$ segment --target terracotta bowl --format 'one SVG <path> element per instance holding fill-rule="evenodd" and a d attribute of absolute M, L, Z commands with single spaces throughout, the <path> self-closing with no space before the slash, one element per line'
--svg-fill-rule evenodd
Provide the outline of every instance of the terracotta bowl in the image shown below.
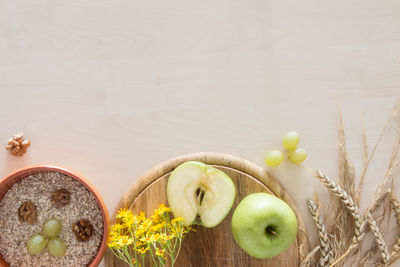
<path fill-rule="evenodd" d="M 24 168 L 23 168 L 12 173 L 0 181 L 0 202 L 7 192 L 13 185 L 26 177 L 33 174 L 52 171 L 61 173 L 69 176 L 77 180 L 89 190 L 94 196 L 97 202 L 102 214 L 103 220 L 103 239 L 101 243 L 100 247 L 94 259 L 88 266 L 93 267 L 98 266 L 104 255 L 106 251 L 107 245 L 107 239 L 109 231 L 109 217 L 107 209 L 105 204 L 100 194 L 90 182 L 81 175 L 71 170 L 62 167 L 47 165 L 36 165 Z M 10 265 L 5 261 L 0 252 L 0 266 L 5 267 Z"/>

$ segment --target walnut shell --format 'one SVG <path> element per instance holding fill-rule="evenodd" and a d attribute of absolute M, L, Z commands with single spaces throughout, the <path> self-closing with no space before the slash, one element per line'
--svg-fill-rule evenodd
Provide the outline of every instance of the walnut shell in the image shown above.
<path fill-rule="evenodd" d="M 62 188 L 52 192 L 51 197 L 52 204 L 59 208 L 65 206 L 69 204 L 71 200 L 71 193 L 66 189 Z"/>
<path fill-rule="evenodd" d="M 26 201 L 22 203 L 18 210 L 18 218 L 21 223 L 26 222 L 27 222 L 32 225 L 37 221 L 37 211 L 35 205 L 30 201 Z"/>
<path fill-rule="evenodd" d="M 89 240 L 90 238 L 93 234 L 93 227 L 89 220 L 85 219 L 80 219 L 80 220 L 73 224 L 72 226 L 72 230 L 77 240 L 77 241 L 82 242 Z"/>

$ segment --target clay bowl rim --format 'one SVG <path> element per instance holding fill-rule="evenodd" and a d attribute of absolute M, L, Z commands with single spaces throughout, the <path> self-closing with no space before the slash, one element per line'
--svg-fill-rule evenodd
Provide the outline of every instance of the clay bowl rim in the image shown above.
<path fill-rule="evenodd" d="M 90 182 L 82 175 L 75 171 L 68 168 L 63 167 L 50 164 L 45 164 L 41 165 L 33 165 L 22 168 L 11 173 L 1 180 L 0 181 L 0 202 L 4 196 L 11 187 L 16 183 L 29 176 L 33 174 L 52 171 L 62 173 L 73 178 L 78 181 L 93 194 L 99 207 L 102 214 L 103 222 L 103 236 L 102 241 L 98 250 L 94 258 L 88 265 L 88 267 L 93 267 L 98 266 L 105 254 L 107 247 L 107 242 L 109 231 L 110 223 L 108 211 L 104 201 L 100 194 L 91 182 Z M 8 267 L 10 264 L 5 261 L 0 252 L 0 266 L 4 267 Z"/>

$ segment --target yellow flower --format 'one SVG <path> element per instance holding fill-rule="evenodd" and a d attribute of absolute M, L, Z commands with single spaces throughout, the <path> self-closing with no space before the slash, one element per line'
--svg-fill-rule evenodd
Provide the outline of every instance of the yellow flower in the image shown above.
<path fill-rule="evenodd" d="M 172 239 L 173 238 L 175 237 L 172 235 L 168 235 L 164 233 L 163 233 L 161 234 L 160 235 L 160 239 L 167 241 Z"/>
<path fill-rule="evenodd" d="M 175 237 L 176 236 L 180 235 L 179 234 L 179 231 L 176 231 L 180 229 L 177 229 L 174 227 L 170 229 L 170 234 Z"/>
<path fill-rule="evenodd" d="M 154 213 L 151 217 L 153 221 L 157 223 L 160 222 L 161 222 L 168 217 L 169 217 L 168 213 L 171 212 L 171 209 L 167 207 L 163 204 L 161 204 L 158 209 L 156 209 L 155 208 Z"/>
<path fill-rule="evenodd" d="M 128 228 L 134 223 L 134 216 L 132 211 L 128 209 L 124 208 L 122 209 L 120 209 L 116 216 L 116 218 L 121 219 L 123 223 L 123 227 L 124 225 L 127 229 Z"/>
<path fill-rule="evenodd" d="M 141 237 L 139 240 L 144 243 L 150 243 L 151 242 L 150 237 L 151 236 L 143 236 L 145 237 Z"/>
<path fill-rule="evenodd" d="M 112 231 L 109 233 L 109 240 L 114 238 L 118 236 L 119 234 L 119 233 Z"/>
<path fill-rule="evenodd" d="M 112 226 L 108 238 L 108 246 L 114 254 L 123 253 L 133 250 L 140 254 L 146 254 L 149 250 L 154 252 L 164 264 L 164 258 L 178 256 L 176 255 L 169 255 L 164 248 L 165 244 L 170 244 L 170 240 L 174 240 L 174 242 L 181 242 L 186 233 L 194 229 L 189 226 L 185 226 L 184 223 L 183 218 L 178 217 L 171 220 L 170 215 L 171 209 L 163 204 L 161 204 L 154 212 L 150 218 L 146 218 L 145 213 L 141 211 L 139 215 L 134 215 L 132 211 L 125 208 L 119 210 L 116 216 L 119 222 L 113 225 Z M 134 265 L 140 265 L 140 260 L 129 255 L 128 262 L 130 262 Z"/>
<path fill-rule="evenodd" d="M 132 213 L 129 214 L 129 212 L 122 220 L 124 224 L 124 226 L 128 228 L 132 226 L 134 223 L 134 217 Z"/>
<path fill-rule="evenodd" d="M 171 212 L 171 209 L 167 207 L 164 206 L 164 204 L 161 204 L 158 209 L 157 208 L 154 212 L 154 214 L 159 216 L 162 217 L 167 213 Z"/>
<path fill-rule="evenodd" d="M 112 232 L 111 232 L 108 238 L 108 243 L 111 244 L 117 243 L 118 240 L 120 235 L 118 233 Z M 115 246 L 110 246 L 113 247 Z"/>
<path fill-rule="evenodd" d="M 119 249 L 120 247 L 119 243 L 114 240 L 110 240 L 108 243 L 108 247 L 110 248 L 114 248 Z"/>
<path fill-rule="evenodd" d="M 183 218 L 181 217 L 176 217 L 178 218 L 174 218 L 171 222 L 171 225 L 182 224 L 183 224 Z"/>
<path fill-rule="evenodd" d="M 111 226 L 111 230 L 112 232 L 116 232 L 124 229 L 125 227 L 124 225 L 117 223 L 115 223 L 115 224 Z"/>
<path fill-rule="evenodd" d="M 141 217 L 136 215 L 134 216 L 133 217 L 134 224 L 139 224 L 141 221 Z"/>
<path fill-rule="evenodd" d="M 150 231 L 153 232 L 157 232 L 162 231 L 160 230 L 164 227 L 164 223 L 159 223 L 155 225 L 150 228 Z"/>
<path fill-rule="evenodd" d="M 133 242 L 133 241 L 131 237 L 127 236 L 121 236 L 117 239 L 117 243 L 122 247 L 124 246 L 128 246 L 134 243 Z"/>
<path fill-rule="evenodd" d="M 151 219 L 154 223 L 158 223 L 162 221 L 163 218 L 157 215 L 153 215 L 152 214 Z"/>
<path fill-rule="evenodd" d="M 159 211 L 164 213 L 167 212 L 171 212 L 171 209 L 170 208 L 165 206 L 164 204 L 160 204 L 159 208 L 158 209 Z"/>
<path fill-rule="evenodd" d="M 152 221 L 151 220 L 146 218 L 146 220 L 145 218 L 139 226 L 138 224 L 138 229 L 141 230 L 146 230 L 146 231 L 151 227 L 152 223 Z"/>
<path fill-rule="evenodd" d="M 154 234 L 150 236 L 150 242 L 158 242 L 156 241 L 160 240 L 160 234 L 156 233 L 158 234 Z"/>
<path fill-rule="evenodd" d="M 144 254 L 151 248 L 147 247 L 140 247 L 142 248 L 137 248 L 136 251 L 142 254 Z"/>
<path fill-rule="evenodd" d="M 139 228 L 141 229 L 137 229 L 135 234 L 136 238 L 138 238 L 144 234 L 145 234 L 147 230 L 143 228 Z"/>
<path fill-rule="evenodd" d="M 156 248 L 156 255 L 160 257 L 163 257 L 164 255 L 165 249 Z"/>
<path fill-rule="evenodd" d="M 116 216 L 116 218 L 117 218 L 121 219 L 125 217 L 127 213 L 132 212 L 128 209 L 126 208 L 121 208 L 118 212 Z"/>

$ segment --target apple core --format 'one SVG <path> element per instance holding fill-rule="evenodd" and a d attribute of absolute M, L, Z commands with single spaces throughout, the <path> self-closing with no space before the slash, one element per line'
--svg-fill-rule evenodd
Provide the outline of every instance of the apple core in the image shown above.
<path fill-rule="evenodd" d="M 203 225 L 205 227 L 213 227 L 219 224 L 226 216 L 229 212 L 233 204 L 236 193 L 236 189 L 230 177 L 220 170 L 200 162 L 194 161 L 189 161 L 178 166 L 171 174 L 168 180 L 167 191 L 168 202 L 175 217 L 182 217 L 185 225 L 190 225 L 194 223 Z"/>

